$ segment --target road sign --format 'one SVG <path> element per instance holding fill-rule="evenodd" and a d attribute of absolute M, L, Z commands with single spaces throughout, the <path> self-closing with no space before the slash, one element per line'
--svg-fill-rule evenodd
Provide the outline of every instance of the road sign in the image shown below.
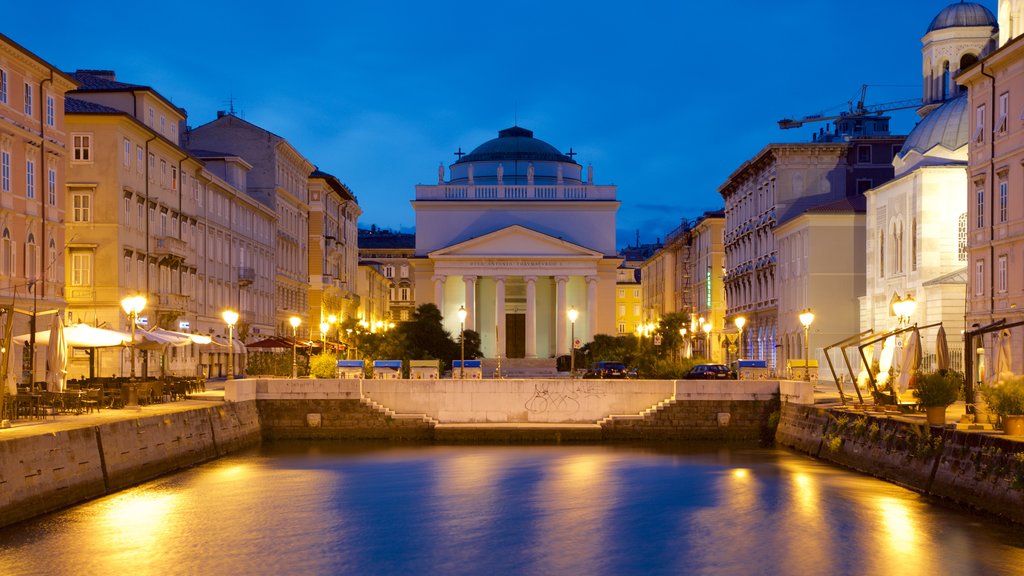
<path fill-rule="evenodd" d="M 578 338 L 574 340 L 573 344 L 573 348 L 576 349 L 581 349 L 582 345 L 582 340 Z"/>
<path fill-rule="evenodd" d="M 659 334 L 655 334 L 654 339 L 654 345 L 659 347 L 662 343 L 662 336 Z"/>

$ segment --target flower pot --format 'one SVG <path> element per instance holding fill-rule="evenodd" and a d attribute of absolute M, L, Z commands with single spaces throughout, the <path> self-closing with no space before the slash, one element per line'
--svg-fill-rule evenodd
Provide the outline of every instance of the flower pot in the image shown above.
<path fill-rule="evenodd" d="M 946 406 L 929 406 L 925 408 L 926 410 L 926 417 L 928 425 L 937 426 L 945 426 L 946 422 Z"/>
<path fill-rule="evenodd" d="M 1003 427 L 1005 435 L 1020 436 L 1024 436 L 1024 415 L 1008 415 L 1003 417 Z"/>

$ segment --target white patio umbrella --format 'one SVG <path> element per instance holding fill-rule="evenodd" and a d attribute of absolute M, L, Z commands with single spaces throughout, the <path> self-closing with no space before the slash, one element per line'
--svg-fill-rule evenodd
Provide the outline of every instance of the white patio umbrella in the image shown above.
<path fill-rule="evenodd" d="M 1007 379 L 1013 377 L 1012 368 L 1012 359 L 1011 336 L 1009 329 L 1004 329 L 999 332 L 997 344 L 994 368 L 992 374 L 996 381 Z"/>
<path fill-rule="evenodd" d="M 63 332 L 65 340 L 67 346 L 79 348 L 94 348 L 126 345 L 131 342 L 130 334 L 114 330 L 93 327 L 86 324 L 74 324 L 64 328 Z M 50 331 L 36 332 L 36 344 L 45 345 L 49 343 Z M 30 334 L 24 334 L 12 338 L 13 342 L 22 343 L 29 342 Z"/>
<path fill-rule="evenodd" d="M 936 359 L 936 370 L 948 370 L 950 363 L 950 356 L 947 338 L 944 327 L 940 325 L 936 335 L 935 353 Z"/>
<path fill-rule="evenodd" d="M 52 391 L 64 391 L 67 371 L 67 346 L 61 314 L 56 313 L 49 334 L 50 335 L 47 352 L 47 390 Z"/>
<path fill-rule="evenodd" d="M 915 371 L 919 368 L 921 360 L 921 343 L 919 330 L 915 329 L 911 331 L 906 343 L 905 343 L 901 360 L 900 373 L 897 383 L 898 394 L 903 394 L 907 392 L 910 382 Z"/>

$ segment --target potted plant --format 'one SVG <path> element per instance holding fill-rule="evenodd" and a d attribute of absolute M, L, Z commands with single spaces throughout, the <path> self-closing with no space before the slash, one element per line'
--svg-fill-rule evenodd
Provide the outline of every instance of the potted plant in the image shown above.
<path fill-rule="evenodd" d="M 916 387 L 913 392 L 919 404 L 925 408 L 928 424 L 941 426 L 946 424 L 945 414 L 947 407 L 958 400 L 963 383 L 963 378 L 958 372 L 947 370 L 940 370 L 932 372 L 918 372 L 915 376 Z"/>
<path fill-rule="evenodd" d="M 1004 431 L 1008 435 L 1024 435 L 1024 376 L 1016 376 L 1008 379 L 1001 380 L 994 385 L 983 387 L 982 392 L 990 410 L 998 414 Z"/>

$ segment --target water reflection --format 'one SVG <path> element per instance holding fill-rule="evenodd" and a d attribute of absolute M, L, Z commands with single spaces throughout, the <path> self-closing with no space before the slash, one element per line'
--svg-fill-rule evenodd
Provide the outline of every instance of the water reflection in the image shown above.
<path fill-rule="evenodd" d="M 33 521 L 0 530 L 0 575 L 51 574 L 406 574 L 750 574 L 773 573 L 842 574 L 906 573 L 1017 574 L 1024 572 L 1024 530 L 937 506 L 910 491 L 782 451 L 692 446 L 667 448 L 589 447 L 356 447 L 326 443 L 279 443 L 234 456 Z"/>

